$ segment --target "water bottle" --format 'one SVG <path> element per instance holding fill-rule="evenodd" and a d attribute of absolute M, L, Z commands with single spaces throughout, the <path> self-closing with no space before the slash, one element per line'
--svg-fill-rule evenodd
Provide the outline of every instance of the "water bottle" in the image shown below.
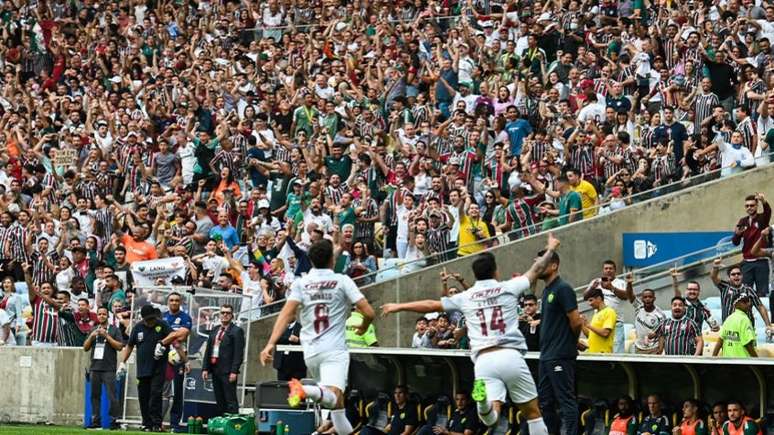
<path fill-rule="evenodd" d="M 199 434 L 204 433 L 203 428 L 204 430 L 203 423 L 203 419 L 201 416 L 197 416 L 195 422 L 195 432 L 193 433 Z"/>
<path fill-rule="evenodd" d="M 284 430 L 284 434 L 282 435 L 289 435 L 290 433 L 289 425 L 287 426 L 285 426 Z"/>
<path fill-rule="evenodd" d="M 281 421 L 277 421 L 275 428 L 275 435 L 283 435 L 287 432 L 285 431 L 286 427 L 285 424 L 280 420 Z"/>
<path fill-rule="evenodd" d="M 187 433 L 192 434 L 194 433 L 196 422 L 194 417 L 193 416 L 189 416 L 187 420 Z"/>

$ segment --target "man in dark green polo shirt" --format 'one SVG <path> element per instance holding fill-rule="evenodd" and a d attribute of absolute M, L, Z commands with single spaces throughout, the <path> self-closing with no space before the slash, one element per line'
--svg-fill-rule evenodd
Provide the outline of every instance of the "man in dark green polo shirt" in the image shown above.
<path fill-rule="evenodd" d="M 329 177 L 334 174 L 338 174 L 341 180 L 347 180 L 351 172 L 353 163 L 352 160 L 348 154 L 344 154 L 344 145 L 335 141 L 331 146 L 331 154 L 325 157 L 324 162 L 327 176 Z"/>

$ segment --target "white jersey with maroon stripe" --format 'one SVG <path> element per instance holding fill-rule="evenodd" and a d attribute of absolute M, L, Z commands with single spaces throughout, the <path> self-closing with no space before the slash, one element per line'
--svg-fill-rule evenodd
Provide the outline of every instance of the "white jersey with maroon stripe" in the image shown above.
<path fill-rule="evenodd" d="M 474 361 L 481 350 L 493 347 L 511 348 L 523 351 L 527 350 L 526 342 L 518 326 L 518 314 L 519 296 L 530 288 L 530 282 L 524 275 L 510 280 L 501 282 L 493 279 L 477 281 L 471 288 L 454 296 L 441 298 L 441 302 L 445 311 L 461 311 L 465 317 L 472 355 Z"/>
<path fill-rule="evenodd" d="M 351 305 L 365 298 L 351 278 L 345 275 L 336 273 L 329 269 L 318 269 L 312 268 L 308 274 L 292 282 L 288 300 L 297 301 L 301 303 L 301 334 L 300 338 L 306 359 L 322 352 L 335 351 L 348 351 L 345 339 L 345 324 L 351 312 Z"/>

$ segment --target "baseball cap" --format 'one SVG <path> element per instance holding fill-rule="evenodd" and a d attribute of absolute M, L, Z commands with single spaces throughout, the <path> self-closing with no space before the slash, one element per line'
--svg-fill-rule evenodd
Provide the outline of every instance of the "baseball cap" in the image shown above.
<path fill-rule="evenodd" d="M 265 208 L 270 208 L 270 206 L 268 200 L 263 199 L 258 201 L 257 206 L 258 209 Z"/>
<path fill-rule="evenodd" d="M 141 313 L 140 313 L 143 320 L 146 320 L 152 318 L 157 318 L 158 314 L 157 315 L 157 311 L 152 305 L 148 304 L 149 305 L 144 305 L 141 309 Z"/>
<path fill-rule="evenodd" d="M 580 88 L 583 89 L 584 89 L 595 86 L 593 80 L 589 79 L 585 79 L 580 82 Z"/>

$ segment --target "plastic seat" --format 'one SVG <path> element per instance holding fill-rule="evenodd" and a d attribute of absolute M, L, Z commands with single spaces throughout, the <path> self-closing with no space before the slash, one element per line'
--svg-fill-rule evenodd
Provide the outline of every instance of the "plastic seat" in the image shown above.
<path fill-rule="evenodd" d="M 369 402 L 365 407 L 365 414 L 368 425 L 378 428 L 383 428 L 389 423 L 392 416 L 392 402 L 389 395 L 385 393 L 379 393 L 376 400 Z"/>

